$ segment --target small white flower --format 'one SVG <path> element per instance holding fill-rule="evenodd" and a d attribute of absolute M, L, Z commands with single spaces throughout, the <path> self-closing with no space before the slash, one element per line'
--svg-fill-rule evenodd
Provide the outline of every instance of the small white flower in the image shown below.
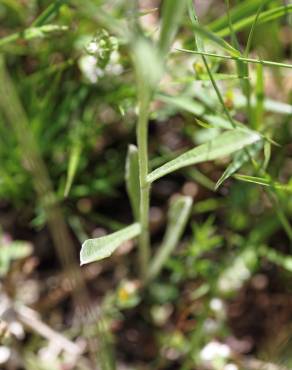
<path fill-rule="evenodd" d="M 224 370 L 238 370 L 238 366 L 237 365 L 232 363 L 229 363 L 224 366 Z"/>
<path fill-rule="evenodd" d="M 0 364 L 5 364 L 9 359 L 11 355 L 11 351 L 8 347 L 4 346 L 0 346 Z"/>
<path fill-rule="evenodd" d="M 203 361 L 210 362 L 216 359 L 217 358 L 223 358 L 223 359 L 227 358 L 231 355 L 231 351 L 229 347 L 225 344 L 220 343 L 215 341 L 211 341 L 213 342 L 209 342 L 202 350 L 201 349 L 200 356 Z"/>
<path fill-rule="evenodd" d="M 91 55 L 85 55 L 80 58 L 78 63 L 79 67 L 85 78 L 91 82 L 92 83 L 96 83 L 99 77 L 101 77 L 104 75 L 104 71 L 96 66 L 97 62 L 97 58 Z"/>
<path fill-rule="evenodd" d="M 98 54 L 99 50 L 99 46 L 97 42 L 94 40 L 92 40 L 86 47 L 86 51 L 90 54 Z"/>
<path fill-rule="evenodd" d="M 218 298 L 215 298 L 211 299 L 210 303 L 210 307 L 213 311 L 220 312 L 224 310 L 224 304 L 222 300 Z"/>

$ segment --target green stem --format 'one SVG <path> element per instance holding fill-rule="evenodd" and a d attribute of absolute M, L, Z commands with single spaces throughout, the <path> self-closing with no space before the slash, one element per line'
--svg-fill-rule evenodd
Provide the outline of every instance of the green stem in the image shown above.
<path fill-rule="evenodd" d="M 137 140 L 138 148 L 139 170 L 140 192 L 140 200 L 139 219 L 141 227 L 141 233 L 139 237 L 139 265 L 142 280 L 146 277 L 150 255 L 149 236 L 149 205 L 150 185 L 147 181 L 148 169 L 148 121 L 149 113 L 150 95 L 145 93 L 141 94 L 139 106 L 139 117 L 137 127 Z"/>
<path fill-rule="evenodd" d="M 242 57 L 238 56 L 238 57 L 228 55 L 224 55 L 199 51 L 185 49 L 181 49 L 179 48 L 176 50 L 183 52 L 194 54 L 201 55 L 218 58 L 228 60 L 242 61 L 248 63 L 260 64 L 266 66 L 276 67 L 280 67 L 292 69 L 292 64 L 281 63 L 270 61 L 257 59 Z"/>

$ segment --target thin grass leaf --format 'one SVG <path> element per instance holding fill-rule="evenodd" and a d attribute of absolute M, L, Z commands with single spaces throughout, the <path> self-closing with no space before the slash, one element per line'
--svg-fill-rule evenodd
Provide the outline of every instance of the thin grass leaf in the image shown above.
<path fill-rule="evenodd" d="M 164 0 L 162 7 L 162 22 L 159 39 L 158 46 L 161 53 L 163 55 L 167 54 L 174 39 L 176 34 L 186 7 L 186 0 Z"/>
<path fill-rule="evenodd" d="M 230 11 L 230 16 L 232 23 L 234 23 L 242 19 L 243 18 L 253 15 L 255 11 L 256 11 L 263 0 L 246 0 L 242 2 L 241 2 L 237 5 L 233 6 L 231 10 Z M 225 12 L 222 16 L 209 23 L 208 26 L 209 29 L 214 32 L 217 32 L 228 27 L 228 16 Z M 272 1 L 274 0 L 268 0 L 267 3 Z"/>
<path fill-rule="evenodd" d="M 158 275 L 167 260 L 177 245 L 183 233 L 187 223 L 190 213 L 193 202 L 192 198 L 188 196 L 179 196 L 174 198 L 170 205 L 170 208 L 168 212 L 168 221 L 166 230 L 162 244 L 153 258 L 149 268 L 148 276 L 147 277 L 147 281 L 152 280 Z"/>
<path fill-rule="evenodd" d="M 249 120 L 250 122 L 252 118 L 251 101 L 251 88 L 249 78 L 249 69 L 248 64 L 244 63 L 243 61 L 237 60 L 236 63 L 237 73 L 242 76 L 244 76 L 244 79 L 240 80 L 240 84 L 242 91 L 246 98 L 246 113 Z M 230 4 L 229 0 L 225 0 L 226 2 L 227 7 L 228 25 L 231 34 L 232 46 L 238 50 L 241 56 L 242 56 L 241 50 L 237 37 L 236 33 L 234 32 L 232 20 L 230 14 Z"/>
<path fill-rule="evenodd" d="M 126 166 L 125 177 L 127 190 L 135 220 L 138 220 L 139 215 L 140 197 L 139 178 L 139 174 L 138 151 L 136 145 L 129 145 L 127 157 L 126 162 Z"/>
<path fill-rule="evenodd" d="M 57 15 L 62 5 L 68 3 L 68 0 L 56 0 L 50 4 L 35 20 L 32 24 L 33 27 L 37 27 L 41 26 L 49 20 L 50 20 L 56 15 Z"/>
<path fill-rule="evenodd" d="M 110 256 L 122 243 L 134 238 L 138 236 L 141 232 L 141 228 L 139 223 L 135 223 L 123 229 L 109 235 L 98 238 L 86 240 L 82 245 L 80 256 L 80 261 L 81 265 L 101 260 Z"/>
<path fill-rule="evenodd" d="M 225 105 L 224 100 L 221 93 L 215 80 L 211 69 L 208 64 L 207 60 L 204 55 L 202 55 L 202 59 L 208 75 L 215 91 L 218 99 L 223 109 L 227 119 L 230 123 L 233 128 L 235 128 L 236 124 L 233 119 L 229 111 Z M 193 27 L 197 28 L 201 28 L 196 14 L 194 6 L 192 1 L 190 0 L 189 3 L 189 13 L 190 17 Z M 204 52 L 204 45 L 203 41 L 200 36 L 198 36 L 196 32 L 195 34 L 195 38 L 197 50 Z M 236 53 L 240 55 L 240 54 L 236 49 Z M 212 35 L 212 33 L 210 33 L 210 38 Z M 232 45 L 230 47 L 233 49 Z M 224 40 L 221 41 L 225 42 Z"/>
<path fill-rule="evenodd" d="M 292 12 L 292 4 L 284 6 L 280 6 L 263 12 L 259 15 L 257 23 L 259 24 L 263 24 L 272 21 L 276 20 Z M 257 15 L 253 15 L 248 17 L 244 17 L 240 19 L 235 23 L 233 24 L 233 28 L 235 32 L 241 31 L 243 29 L 253 24 Z M 225 37 L 230 35 L 230 31 L 229 27 L 226 27 L 217 32 L 217 36 L 224 37 Z"/>
<path fill-rule="evenodd" d="M 248 37 L 247 43 L 243 54 L 246 56 L 248 56 L 250 52 L 253 38 L 256 26 L 258 22 L 259 17 L 262 11 L 265 4 L 265 1 L 263 1 L 260 5 L 258 9 L 255 17 L 250 30 Z"/>
<path fill-rule="evenodd" d="M 237 174 L 233 176 L 233 177 L 241 181 L 252 183 L 259 185 L 260 185 L 273 188 L 279 190 L 287 191 L 288 192 L 292 192 L 292 187 L 289 183 L 288 185 L 279 183 L 280 182 L 276 182 L 270 179 L 259 177 L 245 175 L 239 174 Z"/>
<path fill-rule="evenodd" d="M 247 154 L 246 150 L 242 150 L 236 153 L 233 159 L 233 160 L 226 169 L 216 184 L 215 189 L 216 190 L 221 186 L 223 182 L 227 180 L 230 177 L 247 162 L 250 160 L 250 157 L 254 157 L 259 151 L 262 147 L 262 141 L 250 146 L 249 151 Z"/>
<path fill-rule="evenodd" d="M 81 147 L 80 143 L 76 143 L 72 148 L 70 155 L 66 181 L 64 193 L 64 197 L 68 196 L 73 183 L 74 178 L 77 170 L 81 154 Z"/>
<path fill-rule="evenodd" d="M 191 26 L 193 31 L 199 35 L 201 37 L 210 41 L 215 44 L 222 49 L 228 52 L 231 56 L 235 57 L 239 57 L 241 53 L 237 50 L 226 41 L 222 38 L 200 25 L 193 22 Z"/>
<path fill-rule="evenodd" d="M 214 139 L 208 142 L 186 152 L 175 159 L 167 163 L 150 173 L 147 177 L 147 181 L 151 183 L 159 178 L 184 167 L 202 162 L 224 157 L 245 147 L 261 140 L 261 136 L 257 132 L 246 130 L 234 129 L 219 135 Z"/>
<path fill-rule="evenodd" d="M 267 141 L 266 141 L 264 145 L 264 159 L 262 167 L 265 172 L 269 164 L 271 156 L 271 143 Z"/>

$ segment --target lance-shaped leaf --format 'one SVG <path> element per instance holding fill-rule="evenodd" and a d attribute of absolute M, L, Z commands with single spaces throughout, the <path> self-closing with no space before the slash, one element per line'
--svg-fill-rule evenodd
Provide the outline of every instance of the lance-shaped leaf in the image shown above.
<path fill-rule="evenodd" d="M 166 261 L 177 245 L 183 233 L 188 220 L 193 202 L 192 198 L 188 196 L 179 196 L 174 198 L 170 205 L 170 208 L 168 214 L 168 222 L 166 231 L 164 237 L 163 241 L 155 256 L 153 257 L 153 261 L 150 266 L 148 275 L 147 279 L 151 280 L 157 276 Z"/>
<path fill-rule="evenodd" d="M 211 32 L 207 29 L 200 25 L 195 23 L 192 23 L 192 28 L 194 32 L 204 39 L 206 39 L 210 41 L 215 44 L 222 49 L 228 52 L 231 56 L 238 57 L 240 56 L 240 52 L 232 46 L 226 41 L 222 38 L 215 34 Z"/>
<path fill-rule="evenodd" d="M 261 13 L 258 19 L 258 24 L 262 24 L 273 21 L 279 18 L 287 15 L 292 12 L 292 4 L 288 5 L 285 5 L 270 9 L 265 11 Z M 256 17 L 256 15 L 257 14 L 246 17 L 241 17 L 233 26 L 235 32 L 242 31 L 240 30 L 244 29 L 249 26 L 252 25 Z M 231 30 L 227 27 L 226 27 L 217 32 L 217 36 L 225 37 L 229 35 Z"/>
<path fill-rule="evenodd" d="M 81 147 L 80 143 L 76 143 L 72 148 L 70 155 L 67 173 L 66 183 L 64 192 L 64 196 L 66 197 L 68 196 L 73 183 L 74 178 L 77 171 L 78 166 L 81 154 Z"/>
<path fill-rule="evenodd" d="M 257 10 L 260 5 L 263 1 L 264 0 L 245 0 L 244 2 L 240 2 L 232 7 L 232 9 L 230 9 L 230 16 L 232 23 L 235 23 L 239 20 L 247 17 L 254 14 Z M 220 17 L 215 19 L 215 20 L 208 24 L 208 28 L 213 32 L 217 32 L 225 28 L 229 29 L 228 28 L 228 16 L 225 11 L 224 14 Z M 274 0 L 272 0 L 264 1 L 266 2 L 270 2 Z"/>
<path fill-rule="evenodd" d="M 135 219 L 138 220 L 139 210 L 140 199 L 139 178 L 138 151 L 136 145 L 129 145 L 126 163 L 126 171 L 125 176 L 126 182 L 126 186 L 132 209 Z"/>
<path fill-rule="evenodd" d="M 141 228 L 139 223 L 135 223 L 127 227 L 114 233 L 99 238 L 91 239 L 86 240 L 82 245 L 80 256 L 80 261 L 81 265 L 100 260 L 110 256 L 122 243 L 131 239 L 138 236 L 141 232 Z"/>
<path fill-rule="evenodd" d="M 261 140 L 261 136 L 256 132 L 249 130 L 234 129 L 223 133 L 219 135 L 214 139 L 204 144 L 198 146 L 190 150 L 153 171 L 147 176 L 147 181 L 151 183 L 161 177 L 174 171 L 187 166 L 224 157 L 243 148 L 248 145 L 252 144 Z"/>
<path fill-rule="evenodd" d="M 271 179 L 272 178 L 267 178 L 251 176 L 239 174 L 234 175 L 235 178 L 241 181 L 247 182 L 272 188 L 289 192 L 292 192 L 292 186 L 289 184 L 282 184 Z"/>
<path fill-rule="evenodd" d="M 220 178 L 217 182 L 215 187 L 216 191 L 222 183 L 236 172 L 245 163 L 251 158 L 253 158 L 259 151 L 262 147 L 262 141 L 260 141 L 251 146 L 248 150 L 249 151 L 243 149 L 235 154 L 233 160 L 226 169 Z"/>

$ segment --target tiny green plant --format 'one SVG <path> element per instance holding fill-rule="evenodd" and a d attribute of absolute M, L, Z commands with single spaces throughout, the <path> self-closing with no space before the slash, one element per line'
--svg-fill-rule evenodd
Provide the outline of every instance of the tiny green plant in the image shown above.
<path fill-rule="evenodd" d="M 136 132 L 136 138 L 137 146 L 130 144 L 128 152 L 125 175 L 126 184 L 135 223 L 105 237 L 86 240 L 82 245 L 81 254 L 81 264 L 97 261 L 110 256 L 123 242 L 138 237 L 139 267 L 142 283 L 147 283 L 156 277 L 160 272 L 165 262 L 178 243 L 184 231 L 190 212 L 192 204 L 192 197 L 180 196 L 171 202 L 168 217 L 168 224 L 163 241 L 157 253 L 152 256 L 149 231 L 149 209 L 151 184 L 160 178 L 184 167 L 228 156 L 249 146 L 259 145 L 264 139 L 261 134 L 233 121 L 227 111 L 227 117 L 231 122 L 225 124 L 226 130 L 210 141 L 200 145 L 182 154 L 176 158 L 151 171 L 149 167 L 148 148 L 148 124 L 151 101 L 157 97 L 168 102 L 166 97 L 158 93 L 159 83 L 166 69 L 166 60 L 185 11 L 187 7 L 187 1 L 164 0 L 162 8 L 162 16 L 160 32 L 158 40 L 154 41 L 141 32 L 140 27 L 135 23 L 135 32 L 126 36 L 130 45 L 133 63 L 136 73 L 136 81 L 138 101 L 138 118 Z M 201 27 L 197 23 L 193 23 L 193 28 L 200 36 L 205 37 L 229 53 L 231 58 L 240 59 L 241 55 L 236 49 L 220 37 Z M 236 160 L 243 162 L 245 157 Z"/>

